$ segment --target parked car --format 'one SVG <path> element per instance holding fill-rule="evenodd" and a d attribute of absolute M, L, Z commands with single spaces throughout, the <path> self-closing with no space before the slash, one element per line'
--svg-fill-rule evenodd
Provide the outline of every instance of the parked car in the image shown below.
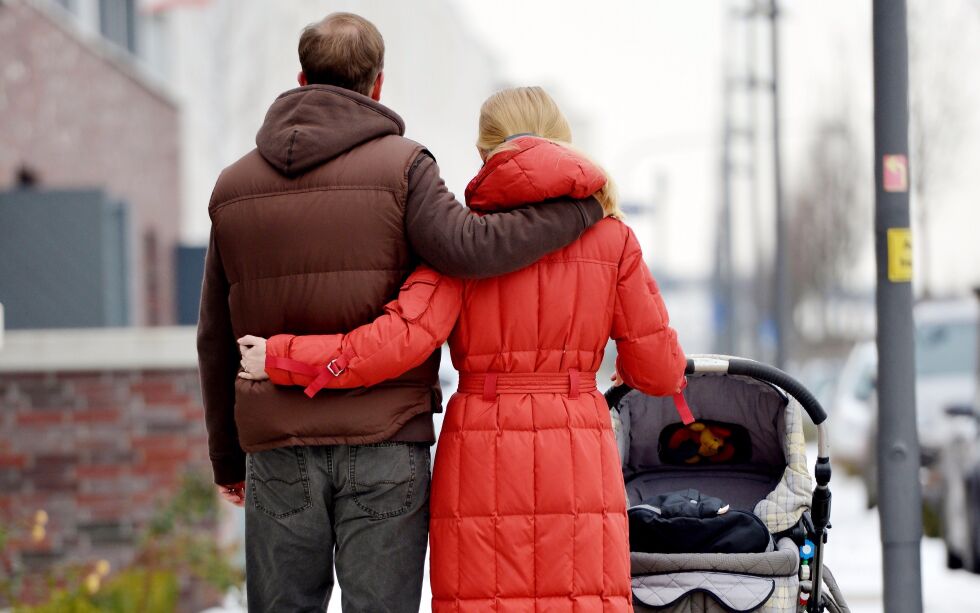
<path fill-rule="evenodd" d="M 855 344 L 845 361 L 839 376 L 829 409 L 833 418 L 827 421 L 833 449 L 835 463 L 854 473 L 860 473 L 868 455 L 868 444 L 874 412 L 873 407 L 877 369 L 877 356 L 875 343 L 871 341 L 864 341 Z"/>
<path fill-rule="evenodd" d="M 980 574 L 980 408 L 975 405 L 952 406 L 947 409 L 947 414 L 955 425 L 953 438 L 941 452 L 938 461 L 942 484 L 942 510 L 943 534 L 947 555 L 947 566 L 951 568 L 962 568 Z"/>
<path fill-rule="evenodd" d="M 958 424 L 945 413 L 947 407 L 971 405 L 976 394 L 978 308 L 972 299 L 922 302 L 915 307 L 916 416 L 923 470 L 923 492 L 928 504 L 938 510 L 942 480 L 936 461 L 940 452 L 950 443 Z M 845 466 L 856 468 L 865 483 L 869 506 L 874 506 L 877 498 L 876 456 L 875 447 L 877 424 L 877 396 L 876 392 L 877 356 L 875 343 L 868 341 L 855 344 L 845 364 L 831 411 L 834 416 L 831 434 L 835 452 Z"/>
<path fill-rule="evenodd" d="M 948 407 L 972 405 L 976 396 L 976 383 L 978 336 L 978 311 L 976 300 L 970 299 L 953 301 L 929 302 L 918 304 L 915 311 L 916 329 L 916 408 L 920 445 L 925 465 L 931 465 L 950 441 L 954 432 L 958 427 L 957 420 L 948 418 L 946 411 Z"/>
<path fill-rule="evenodd" d="M 943 536 L 947 553 L 947 565 L 951 568 L 964 568 L 975 573 L 980 573 L 980 339 L 974 339 L 974 368 L 976 391 L 973 403 L 947 407 L 946 412 L 954 424 L 952 438 L 940 453 L 939 463 L 942 482 L 942 504 Z M 980 310 L 980 306 L 974 304 L 975 313 Z M 980 288 L 975 296 L 980 300 Z"/>

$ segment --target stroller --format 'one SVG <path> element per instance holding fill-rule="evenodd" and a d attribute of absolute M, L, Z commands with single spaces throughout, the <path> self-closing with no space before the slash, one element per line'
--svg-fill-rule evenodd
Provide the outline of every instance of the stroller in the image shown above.
<path fill-rule="evenodd" d="M 632 590 L 636 612 L 663 611 L 678 613 L 749 611 L 804 613 L 849 611 L 831 573 L 823 565 L 823 549 L 829 525 L 831 495 L 828 486 L 831 474 L 824 411 L 812 394 L 793 378 L 778 369 L 751 360 L 721 356 L 692 356 L 687 365 L 688 385 L 683 394 L 697 421 L 688 425 L 680 421 L 671 398 L 650 397 L 623 384 L 606 392 L 619 447 L 630 509 Z M 666 552 L 635 547 L 641 536 L 634 521 L 640 513 L 662 522 L 660 502 L 680 495 L 683 502 L 698 503 L 698 495 L 716 501 L 711 519 L 680 517 L 684 529 L 670 526 L 651 542 L 674 546 Z M 764 550 L 749 553 L 731 552 L 698 534 L 716 521 L 737 519 L 743 524 L 755 522 L 762 534 Z M 789 399 L 796 399 L 818 429 L 818 456 L 815 468 L 816 488 L 807 469 L 801 412 Z M 716 526 L 714 535 L 724 540 L 733 530 Z"/>

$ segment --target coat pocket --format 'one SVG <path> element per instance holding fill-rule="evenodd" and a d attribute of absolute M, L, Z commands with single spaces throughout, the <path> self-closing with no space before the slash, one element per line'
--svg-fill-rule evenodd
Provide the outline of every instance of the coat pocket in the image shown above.
<path fill-rule="evenodd" d="M 249 454 L 247 465 L 250 502 L 259 510 L 276 519 L 281 519 L 298 513 L 312 506 L 309 479 L 306 466 L 306 451 L 302 446 L 277 448 Z"/>
<path fill-rule="evenodd" d="M 397 303 L 401 316 L 408 321 L 417 321 L 429 307 L 432 297 L 440 281 L 436 272 L 432 274 L 414 274 L 401 288 Z"/>
<path fill-rule="evenodd" d="M 427 446 L 413 443 L 386 442 L 369 445 L 351 446 L 350 451 L 349 477 L 355 504 L 376 521 L 404 514 L 413 504 L 420 491 L 428 486 L 429 467 Z"/>

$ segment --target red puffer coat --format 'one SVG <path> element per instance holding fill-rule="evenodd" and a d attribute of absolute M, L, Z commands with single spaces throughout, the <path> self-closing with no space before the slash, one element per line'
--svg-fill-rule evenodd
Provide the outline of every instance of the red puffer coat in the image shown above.
<path fill-rule="evenodd" d="M 431 577 L 434 611 L 527 611 L 618 612 L 631 610 L 630 570 L 624 485 L 608 410 L 594 379 L 609 337 L 617 341 L 617 368 L 627 383 L 649 394 L 670 395 L 683 386 L 685 361 L 658 290 L 631 230 L 619 221 L 606 218 L 573 244 L 518 272 L 487 280 L 459 282 L 421 266 L 407 281 L 381 318 L 344 336 L 273 337 L 268 344 L 267 370 L 275 384 L 307 385 L 310 395 L 323 387 L 371 386 L 420 363 L 449 337 L 454 366 L 461 372 L 460 389 L 449 402 L 438 446 L 431 490 Z M 493 156 L 467 189 L 467 201 L 474 210 L 490 211 L 567 195 L 583 197 L 602 187 L 605 178 L 596 167 L 566 149 L 541 139 L 526 137 L 515 140 L 513 149 Z"/>

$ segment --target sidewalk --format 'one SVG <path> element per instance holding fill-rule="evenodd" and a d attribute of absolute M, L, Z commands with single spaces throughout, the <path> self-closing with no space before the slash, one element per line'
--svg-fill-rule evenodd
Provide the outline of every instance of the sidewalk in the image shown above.
<path fill-rule="evenodd" d="M 883 611 L 882 598 L 882 568 L 879 519 L 876 509 L 869 510 L 864 508 L 865 495 L 860 480 L 838 471 L 830 483 L 833 496 L 831 521 L 833 525 L 826 550 L 826 563 L 836 577 L 853 613 L 879 613 Z M 975 610 L 980 592 L 980 575 L 946 569 L 944 545 L 940 539 L 924 539 L 921 552 L 924 605 L 925 613 L 944 613 Z"/>

